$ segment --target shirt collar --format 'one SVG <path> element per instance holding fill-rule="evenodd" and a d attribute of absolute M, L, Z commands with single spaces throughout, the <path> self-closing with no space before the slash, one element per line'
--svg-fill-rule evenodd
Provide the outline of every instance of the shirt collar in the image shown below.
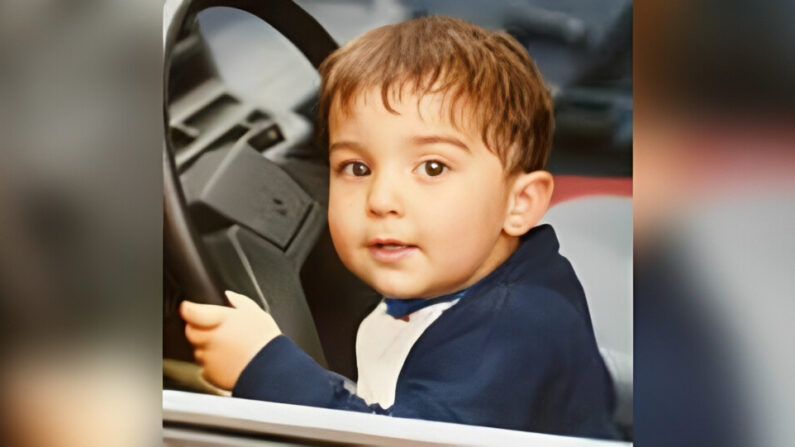
<path fill-rule="evenodd" d="M 454 301 L 462 297 L 466 293 L 467 289 L 430 299 L 425 299 L 421 298 L 415 299 L 400 299 L 385 297 L 384 300 L 387 307 L 386 312 L 394 318 L 402 318 L 425 307 L 444 302 Z"/>

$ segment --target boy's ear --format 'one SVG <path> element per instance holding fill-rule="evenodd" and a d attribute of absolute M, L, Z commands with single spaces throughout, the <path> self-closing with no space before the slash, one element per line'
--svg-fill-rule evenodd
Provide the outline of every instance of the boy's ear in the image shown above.
<path fill-rule="evenodd" d="M 554 185 L 553 177 L 548 171 L 539 170 L 533 172 L 517 174 L 512 181 L 507 213 L 503 229 L 508 235 L 517 237 L 522 235 L 538 224 L 547 210 L 549 205 Z"/>

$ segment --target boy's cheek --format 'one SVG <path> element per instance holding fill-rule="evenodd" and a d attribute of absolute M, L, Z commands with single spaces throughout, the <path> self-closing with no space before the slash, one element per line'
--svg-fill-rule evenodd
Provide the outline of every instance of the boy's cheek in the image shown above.
<path fill-rule="evenodd" d="M 352 247 L 353 241 L 350 235 L 350 227 L 346 225 L 345 219 L 335 217 L 339 214 L 329 212 L 329 229 L 332 243 L 343 264 L 350 270 L 352 270 Z"/>
<path fill-rule="evenodd" d="M 345 208 L 339 201 L 331 200 L 330 199 L 327 217 L 330 232 L 333 240 L 342 239 L 344 228 L 345 230 L 346 223 Z M 354 211 L 352 208 L 350 212 Z"/>

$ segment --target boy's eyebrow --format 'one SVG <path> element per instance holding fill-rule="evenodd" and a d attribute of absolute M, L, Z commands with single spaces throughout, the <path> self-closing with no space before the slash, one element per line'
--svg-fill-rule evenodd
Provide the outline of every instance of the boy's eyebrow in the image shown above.
<path fill-rule="evenodd" d="M 330 144 L 328 151 L 329 153 L 336 149 L 347 147 L 356 150 L 362 149 L 362 147 L 359 143 L 352 141 L 348 141 L 342 140 L 344 141 L 338 141 Z"/>
<path fill-rule="evenodd" d="M 471 152 L 467 145 L 460 140 L 452 136 L 442 135 L 419 135 L 411 138 L 412 143 L 416 145 L 424 145 L 440 143 L 446 143 L 455 146 L 459 147 L 467 152 Z"/>
<path fill-rule="evenodd" d="M 423 145 L 427 145 L 441 143 L 449 144 L 460 148 L 467 152 L 471 152 L 468 146 L 460 140 L 452 136 L 440 135 L 418 135 L 410 138 L 411 143 L 418 146 Z M 341 140 L 330 144 L 329 149 L 329 153 L 336 149 L 347 148 L 345 147 L 355 150 L 362 150 L 362 145 L 354 141 Z"/>

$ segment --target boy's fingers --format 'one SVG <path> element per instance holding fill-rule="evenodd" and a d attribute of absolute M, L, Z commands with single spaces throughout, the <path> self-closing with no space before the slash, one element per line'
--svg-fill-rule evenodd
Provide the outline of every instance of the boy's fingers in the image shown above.
<path fill-rule="evenodd" d="M 253 306 L 259 307 L 253 300 L 246 296 L 226 289 L 225 294 L 226 296 L 234 308 L 238 309 Z"/>
<path fill-rule="evenodd" d="M 209 329 L 202 328 L 188 324 L 185 328 L 185 333 L 186 337 L 191 344 L 195 346 L 204 346 L 208 344 L 212 339 L 213 331 Z"/>
<path fill-rule="evenodd" d="M 183 319 L 191 325 L 206 328 L 211 328 L 217 326 L 223 321 L 225 308 L 222 306 L 199 304 L 187 301 L 183 301 L 180 306 L 180 314 Z"/>

